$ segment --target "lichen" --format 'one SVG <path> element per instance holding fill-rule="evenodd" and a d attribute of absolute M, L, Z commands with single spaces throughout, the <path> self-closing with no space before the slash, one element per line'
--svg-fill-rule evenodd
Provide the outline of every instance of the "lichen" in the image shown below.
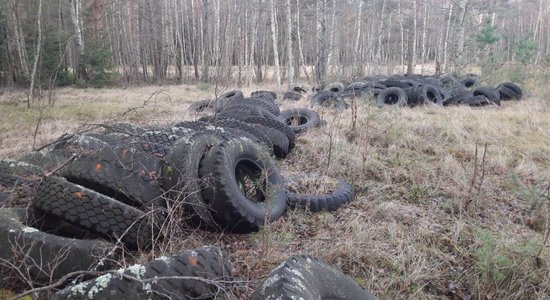
<path fill-rule="evenodd" d="M 35 228 L 31 227 L 30 227 L 24 226 L 26 227 L 23 227 L 22 231 L 26 233 L 31 233 L 38 232 L 39 230 Z"/>
<path fill-rule="evenodd" d="M 71 294 L 74 295 L 79 295 L 77 294 L 84 295 L 85 293 L 85 291 L 86 283 L 84 282 L 77 284 L 70 288 Z"/>
<path fill-rule="evenodd" d="M 88 297 L 89 299 L 93 299 L 95 294 L 99 293 L 100 292 L 106 288 L 113 276 L 109 273 L 106 274 L 101 276 L 95 279 L 95 283 L 92 287 L 88 292 Z"/>
<path fill-rule="evenodd" d="M 146 271 L 146 269 L 143 265 L 139 264 L 136 264 L 127 268 L 126 270 L 133 274 L 137 279 L 141 279 L 141 277 L 145 275 Z"/>

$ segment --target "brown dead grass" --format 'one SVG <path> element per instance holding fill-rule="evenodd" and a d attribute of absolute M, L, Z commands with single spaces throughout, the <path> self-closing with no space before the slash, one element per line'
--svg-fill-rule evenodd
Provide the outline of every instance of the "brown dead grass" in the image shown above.
<path fill-rule="evenodd" d="M 290 255 L 305 253 L 321 257 L 338 266 L 382 299 L 546 299 L 550 297 L 550 247 L 542 243 L 549 223 L 550 199 L 542 193 L 550 184 L 550 102 L 538 98 L 535 92 L 523 102 L 505 102 L 501 107 L 472 108 L 466 107 L 425 107 L 398 109 L 379 109 L 364 99 L 357 102 L 358 120 L 353 131 L 351 111 L 318 110 L 327 124 L 299 136 L 295 150 L 279 164 L 285 175 L 326 176 L 350 181 L 357 190 L 357 199 L 334 213 L 311 214 L 300 210 L 290 211 L 281 219 L 250 235 L 227 235 L 196 233 L 189 238 L 188 247 L 209 243 L 221 245 L 229 253 L 239 276 L 255 283 L 243 288 L 245 294 L 250 293 L 259 279 Z M 213 97 L 216 92 L 214 86 L 180 86 L 93 90 L 59 89 L 55 108 L 45 107 L 37 136 L 37 146 L 87 123 L 96 123 L 113 119 L 130 108 L 139 106 L 153 95 L 147 106 L 116 120 L 148 125 L 164 125 L 200 117 L 187 112 L 187 106 L 195 100 Z M 1 95 L 0 158 L 18 158 L 32 148 L 32 134 L 40 113 L 26 110 L 23 103 L 13 99 L 24 99 L 23 92 Z M 297 102 L 282 102 L 282 107 L 310 107 L 307 98 Z M 309 186 L 310 190 L 323 191 L 323 186 Z M 260 87 L 244 88 L 245 95 Z M 261 89 L 274 89 L 264 85 Z"/>

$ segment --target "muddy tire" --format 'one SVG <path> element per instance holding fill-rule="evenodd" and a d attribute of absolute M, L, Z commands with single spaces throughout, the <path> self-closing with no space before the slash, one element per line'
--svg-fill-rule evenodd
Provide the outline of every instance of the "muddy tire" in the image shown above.
<path fill-rule="evenodd" d="M 278 219 L 286 209 L 286 194 L 282 186 L 283 180 L 275 164 L 263 150 L 255 143 L 247 139 L 239 138 L 227 141 L 217 146 L 210 155 L 204 157 L 200 170 L 200 175 L 203 181 L 203 198 L 212 208 L 214 212 L 213 217 L 220 226 L 234 232 L 249 232 L 254 231 L 264 224 L 265 219 L 272 221 Z"/>
<path fill-rule="evenodd" d="M 406 92 L 404 89 L 397 87 L 389 87 L 379 93 L 377 97 L 377 105 L 380 107 L 390 106 L 394 106 L 403 107 L 407 105 L 408 101 L 408 97 Z"/>
<path fill-rule="evenodd" d="M 56 293 L 53 299 L 104 299 L 109 300 L 130 299 L 216 299 L 223 296 L 224 288 L 223 283 L 217 285 L 215 281 L 231 281 L 233 277 L 232 266 L 228 260 L 217 247 L 203 247 L 198 249 L 183 251 L 174 255 L 164 256 L 155 260 L 141 264 L 137 264 L 127 268 L 103 275 L 95 279 L 72 285 Z M 184 279 L 168 278 L 170 277 L 188 277 Z"/>
<path fill-rule="evenodd" d="M 0 258 L 10 262 L 15 266 L 27 270 L 32 280 L 46 283 L 59 278 L 68 273 L 77 271 L 94 269 L 100 271 L 111 267 L 110 261 L 114 258 L 114 252 L 107 256 L 114 248 L 113 244 L 100 240 L 84 240 L 67 238 L 43 232 L 35 228 L 25 225 L 26 215 L 26 210 L 21 208 L 2 208 L 0 212 Z M 10 270 L 1 270 L 4 279 L 8 279 Z M 41 267 L 35 264 L 41 262 Z M 108 259 L 102 260 L 103 256 Z"/>
<path fill-rule="evenodd" d="M 329 265 L 323 261 L 309 256 L 293 256 L 271 272 L 250 298 L 254 300 L 283 299 L 343 299 L 366 300 L 374 300 L 377 298 L 369 292 L 363 289 L 356 283 L 354 279 L 346 275 L 336 268 Z"/>
<path fill-rule="evenodd" d="M 328 211 L 332 211 L 336 210 L 343 205 L 353 200 L 355 193 L 353 187 L 345 181 L 339 181 L 331 194 L 321 195 L 307 195 L 287 192 L 289 208 L 302 208 L 310 210 L 311 212 Z"/>
<path fill-rule="evenodd" d="M 278 118 L 281 122 L 293 129 L 295 133 L 300 133 L 308 129 L 319 126 L 320 122 L 320 116 L 315 111 L 305 108 L 297 108 L 295 109 L 291 109 L 284 111 L 282 111 Z"/>
<path fill-rule="evenodd" d="M 47 213 L 86 230 L 96 233 L 114 240 L 120 238 L 121 242 L 130 249 L 148 248 L 150 244 L 155 227 L 150 224 L 149 219 L 145 212 L 124 204 L 114 199 L 86 188 L 57 177 L 46 177 L 38 187 L 38 192 L 33 205 L 37 210 Z"/>

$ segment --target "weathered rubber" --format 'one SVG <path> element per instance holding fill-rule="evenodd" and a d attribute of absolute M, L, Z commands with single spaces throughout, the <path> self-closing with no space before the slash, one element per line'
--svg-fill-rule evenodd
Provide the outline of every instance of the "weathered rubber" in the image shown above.
<path fill-rule="evenodd" d="M 312 212 L 327 211 L 333 211 L 345 204 L 353 200 L 355 192 L 352 186 L 348 183 L 342 180 L 337 183 L 337 184 L 334 190 L 331 194 L 321 195 L 307 195 L 288 192 L 287 194 L 289 207 L 298 207 L 307 209 Z"/>
<path fill-rule="evenodd" d="M 58 279 L 68 273 L 83 270 L 105 270 L 111 268 L 111 263 L 116 257 L 116 251 L 113 251 L 114 245 L 102 240 L 84 240 L 67 238 L 43 232 L 35 228 L 25 225 L 26 213 L 25 208 L 1 208 L 0 213 L 0 258 L 9 262 L 15 267 L 27 271 L 33 281 L 45 283 Z M 6 281 L 10 278 L 10 270 L 6 269 L 7 263 L 2 263 L 0 267 L 0 273 Z M 12 274 L 16 274 L 17 270 L 12 270 Z"/>
<path fill-rule="evenodd" d="M 283 180 L 277 168 L 267 153 L 263 152 L 260 146 L 246 138 L 238 138 L 222 143 L 215 147 L 211 154 L 204 157 L 200 169 L 203 187 L 202 192 L 203 199 L 212 207 L 214 220 L 222 227 L 235 232 L 247 232 L 254 231 L 264 224 L 265 220 L 273 221 L 280 217 L 286 209 L 286 194 L 282 186 Z M 248 174 L 261 183 L 261 189 L 256 191 L 262 199 L 260 203 L 255 202 L 247 197 L 241 189 L 240 184 L 237 179 L 237 172 L 253 172 L 252 168 L 260 173 Z M 242 169 L 241 163 L 246 164 L 248 169 Z"/>
<path fill-rule="evenodd" d="M 223 141 L 223 138 L 219 135 L 207 132 L 199 132 L 187 138 L 182 138 L 177 145 L 172 148 L 170 152 L 165 158 L 166 163 L 163 169 L 163 181 L 165 190 L 167 190 L 170 198 L 177 203 L 182 203 L 184 208 L 189 212 L 198 216 L 200 221 L 209 226 L 215 226 L 215 222 L 212 219 L 210 209 L 204 201 L 200 189 L 200 184 L 199 171 L 200 163 L 204 156 L 209 154 L 212 149 Z"/>
<path fill-rule="evenodd" d="M 35 208 L 39 210 L 55 216 L 81 228 L 100 234 L 113 240 L 118 239 L 130 249 L 148 248 L 152 239 L 158 232 L 157 227 L 152 225 L 146 213 L 107 196 L 57 177 L 45 177 L 37 189 L 38 192 L 34 202 Z"/>
<path fill-rule="evenodd" d="M 314 127 L 319 126 L 320 122 L 320 118 L 319 114 L 312 110 L 305 108 L 297 108 L 293 109 L 282 111 L 278 118 L 283 123 L 290 127 L 296 133 L 300 133 Z M 296 125 L 293 124 L 293 120 L 298 119 L 299 123 Z"/>
<path fill-rule="evenodd" d="M 257 289 L 252 296 L 250 300 L 295 299 L 342 299 L 365 300 L 373 300 L 378 299 L 368 291 L 364 290 L 350 277 L 321 260 L 308 256 L 293 256 L 271 272 L 264 281 Z"/>
<path fill-rule="evenodd" d="M 162 161 L 160 157 L 146 152 L 141 149 L 134 144 L 114 146 L 105 148 L 96 154 L 84 155 L 74 160 L 62 169 L 61 175 L 71 181 L 97 191 L 128 204 L 138 207 L 147 206 L 154 204 L 162 205 L 162 196 L 163 192 L 160 186 L 160 179 L 162 167 Z"/>
<path fill-rule="evenodd" d="M 103 275 L 93 280 L 83 282 L 69 286 L 55 294 L 54 299 L 103 299 L 107 300 L 136 299 L 214 299 L 223 298 L 224 290 L 233 278 L 232 266 L 229 261 L 217 247 L 204 247 L 185 251 L 174 255 L 161 257 L 155 260 L 141 264 L 137 264 L 127 268 Z M 187 277 L 178 279 L 177 277 Z"/>

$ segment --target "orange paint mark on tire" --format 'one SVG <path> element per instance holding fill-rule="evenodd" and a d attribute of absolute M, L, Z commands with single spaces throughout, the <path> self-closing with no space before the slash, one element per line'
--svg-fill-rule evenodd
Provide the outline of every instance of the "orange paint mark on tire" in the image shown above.
<path fill-rule="evenodd" d="M 197 258 L 196 258 L 193 256 L 188 256 L 188 260 L 189 262 L 192 266 L 196 266 L 198 262 Z"/>
<path fill-rule="evenodd" d="M 103 165 L 100 163 L 96 163 L 95 167 L 95 171 L 98 172 L 103 168 Z"/>
<path fill-rule="evenodd" d="M 85 194 L 83 192 L 77 191 L 78 192 L 73 192 L 72 194 L 74 198 L 76 198 L 81 199 Z"/>

